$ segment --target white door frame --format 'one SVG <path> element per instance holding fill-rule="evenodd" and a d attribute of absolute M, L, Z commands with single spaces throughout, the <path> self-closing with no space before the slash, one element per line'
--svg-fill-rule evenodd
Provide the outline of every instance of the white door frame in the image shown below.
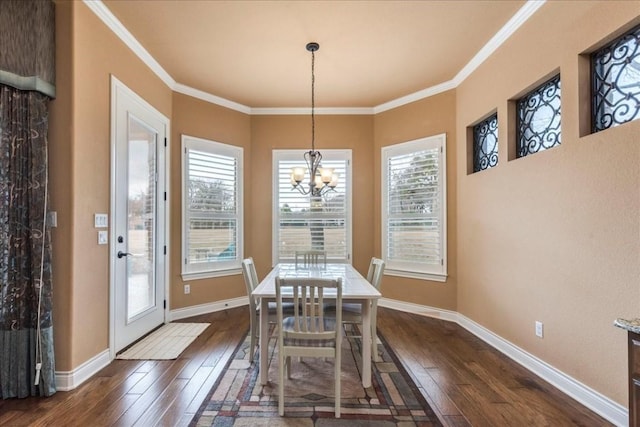
<path fill-rule="evenodd" d="M 170 208 L 169 196 L 170 148 L 170 121 L 167 117 L 112 75 L 111 76 L 110 156 L 110 202 L 109 261 L 109 281 L 110 285 L 109 294 L 109 352 L 111 360 L 115 359 L 116 354 L 115 345 L 115 330 L 116 326 L 115 309 L 115 292 L 116 280 L 115 273 L 116 251 L 117 247 L 116 242 L 117 235 L 115 226 L 116 194 L 116 142 L 117 92 L 121 91 L 133 98 L 147 109 L 151 111 L 161 119 L 166 130 L 166 148 L 158 151 L 164 151 L 164 162 L 162 156 L 158 156 L 158 168 L 164 168 L 164 173 L 158 175 L 164 178 L 158 180 L 158 195 L 165 194 L 163 202 L 158 204 L 158 216 L 157 231 L 158 247 L 164 247 L 165 251 L 160 251 L 157 256 L 158 272 L 164 276 L 158 279 L 164 284 L 165 301 L 164 312 L 164 322 L 169 321 L 169 267 L 170 251 L 169 240 Z M 158 140 L 158 144 L 165 143 Z"/>

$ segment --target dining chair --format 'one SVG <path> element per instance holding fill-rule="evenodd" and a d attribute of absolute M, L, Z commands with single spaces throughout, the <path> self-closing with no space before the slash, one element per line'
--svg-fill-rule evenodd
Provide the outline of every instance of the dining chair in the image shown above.
<path fill-rule="evenodd" d="M 315 266 L 322 266 L 326 267 L 326 251 L 322 250 L 307 250 L 303 251 L 295 251 L 295 264 L 296 268 L 302 267 L 303 268 L 309 268 Z"/>
<path fill-rule="evenodd" d="M 252 295 L 253 290 L 258 286 L 258 279 L 253 260 L 252 257 L 242 260 L 242 271 L 249 300 L 250 316 L 250 362 L 253 362 L 255 350 L 258 341 L 259 321 L 259 313 L 256 300 Z"/>
<path fill-rule="evenodd" d="M 250 316 L 250 362 L 254 362 L 255 349 L 259 340 L 258 341 L 260 326 L 259 328 L 260 308 L 258 302 L 252 295 L 253 290 L 258 286 L 259 282 L 253 259 L 254 258 L 250 257 L 242 261 L 242 271 L 249 300 Z M 268 306 L 268 319 L 269 323 L 275 324 L 277 320 L 276 302 L 270 302 Z M 284 310 L 286 314 L 293 314 L 293 305 L 290 303 L 284 303 Z"/>
<path fill-rule="evenodd" d="M 362 315 L 362 307 L 360 303 L 344 303 L 342 307 L 342 324 L 359 324 L 361 329 L 363 324 Z M 379 291 L 385 266 L 385 262 L 381 259 L 372 256 L 367 275 L 367 281 L 373 285 Z M 377 321 L 377 298 L 371 302 L 370 310 L 372 331 L 371 330 L 372 348 L 372 353 L 374 361 L 379 361 L 379 355 L 377 351 L 377 338 L 375 333 Z M 327 313 L 332 314 L 336 312 L 336 308 L 330 303 L 327 307 Z M 358 338 L 362 338 L 362 335 L 346 335 L 348 339 Z"/>
<path fill-rule="evenodd" d="M 335 417 L 340 418 L 341 388 L 340 384 L 341 370 L 341 340 L 342 278 L 332 279 L 310 278 L 288 278 L 276 277 L 276 302 L 277 308 L 278 332 L 279 381 L 278 385 L 279 403 L 279 415 L 284 416 L 284 390 L 285 370 L 289 379 L 291 379 L 291 356 L 304 357 L 334 358 Z M 328 317 L 324 315 L 325 290 L 329 290 L 330 294 L 327 298 L 334 300 L 337 308 L 336 317 Z M 286 298 L 293 300 L 294 316 L 285 317 L 283 302 L 283 292 Z"/>

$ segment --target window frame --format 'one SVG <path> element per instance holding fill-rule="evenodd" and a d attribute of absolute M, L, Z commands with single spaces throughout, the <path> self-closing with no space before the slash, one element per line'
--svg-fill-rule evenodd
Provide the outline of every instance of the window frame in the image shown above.
<path fill-rule="evenodd" d="M 562 85 L 561 74 L 558 72 L 547 78 L 526 92 L 514 102 L 515 108 L 515 154 L 517 159 L 526 157 L 561 146 L 562 128 Z M 542 144 L 533 152 L 527 147 L 525 153 L 522 145 L 526 146 L 529 144 L 522 144 L 522 131 L 521 104 L 527 104 L 526 100 L 532 98 L 536 95 L 540 95 L 547 91 L 550 86 L 557 81 L 557 90 L 560 104 L 552 122 L 559 116 L 559 121 L 557 129 L 558 137 L 555 144 L 549 147 Z M 530 128 L 532 121 L 528 121 L 526 126 Z M 545 135 L 548 133 L 549 127 L 545 131 Z M 546 138 L 540 138 L 541 142 Z"/>
<path fill-rule="evenodd" d="M 279 189 L 278 174 L 280 161 L 297 161 L 302 167 L 306 167 L 304 159 L 304 150 L 300 149 L 274 149 L 272 152 L 272 266 L 282 262 L 295 262 L 294 258 L 279 259 L 279 226 L 280 220 L 279 197 Z M 327 256 L 327 262 L 336 263 L 344 263 L 351 264 L 353 258 L 352 253 L 352 239 L 353 233 L 352 210 L 352 149 L 329 149 L 321 151 L 323 159 L 332 161 L 336 160 L 341 161 L 346 161 L 345 175 L 339 177 L 338 187 L 343 187 L 345 192 L 345 228 L 346 242 L 345 246 L 346 254 L 346 259 L 342 260 L 330 259 Z"/>
<path fill-rule="evenodd" d="M 589 55 L 590 99 L 590 118 L 591 124 L 590 129 L 590 133 L 596 133 L 640 119 L 640 105 L 636 104 L 636 112 L 634 117 L 626 120 L 621 121 L 617 120 L 615 112 L 618 110 L 620 103 L 607 107 L 608 103 L 604 101 L 602 95 L 598 89 L 603 86 L 611 88 L 611 82 L 608 80 L 599 79 L 600 74 L 598 66 L 602 66 L 602 62 L 599 62 L 599 59 L 611 53 L 621 46 L 626 46 L 625 41 L 636 40 L 636 50 L 629 50 L 635 54 L 635 60 L 640 56 L 640 44 L 637 40 L 637 35 L 640 34 L 640 25 L 636 25 L 592 52 Z M 614 92 L 613 89 L 605 92 L 616 94 L 619 101 L 628 97 L 631 98 L 631 92 L 627 93 L 626 95 L 618 89 Z M 629 64 L 629 59 L 632 55 L 628 55 L 623 58 L 616 57 L 614 62 L 618 65 L 623 62 L 627 64 L 623 69 Z M 640 94 L 640 80 L 634 82 L 633 86 L 636 90 L 632 98 L 637 99 Z M 602 74 L 611 76 L 613 65 Z M 611 116 L 611 122 L 607 124 L 603 117 Z M 617 73 L 612 80 L 617 80 L 621 73 Z"/>
<path fill-rule="evenodd" d="M 471 126 L 470 132 L 471 136 L 471 158 L 471 174 L 476 173 L 497 167 L 499 162 L 499 135 L 498 128 L 499 124 L 497 111 L 494 112 Z M 487 152 L 481 149 L 486 143 L 488 134 L 489 135 L 495 136 L 495 149 L 490 152 Z M 484 134 L 485 138 L 481 139 L 477 138 L 480 127 L 485 127 L 489 130 Z M 478 159 L 480 153 L 486 153 L 482 158 L 488 158 L 486 167 L 482 167 L 482 161 Z M 492 159 L 495 158 L 495 164 L 492 164 Z M 495 127 L 491 126 L 494 121 L 495 123 Z M 476 166 L 481 166 L 477 168 Z"/>
<path fill-rule="evenodd" d="M 196 137 L 183 134 L 181 138 L 181 189 L 182 193 L 181 200 L 182 219 L 181 224 L 181 275 L 184 280 L 202 279 L 234 275 L 242 273 L 241 263 L 244 256 L 244 174 L 244 167 L 243 163 L 244 153 L 243 147 L 236 146 L 215 141 Z M 235 180 L 236 186 L 236 259 L 205 264 L 205 268 L 190 268 L 187 261 L 188 251 L 189 221 L 187 209 L 188 181 L 188 157 L 187 153 L 189 149 L 235 158 L 237 163 Z"/>
<path fill-rule="evenodd" d="M 447 205 L 446 134 L 445 133 L 392 145 L 381 148 L 381 187 L 382 191 L 381 210 L 381 227 L 382 257 L 385 261 L 385 275 L 395 276 L 442 282 L 446 282 L 448 276 L 447 245 Z M 388 211 L 389 187 L 388 165 L 390 158 L 436 148 L 440 153 L 438 165 L 438 175 L 440 206 L 439 224 L 441 256 L 441 266 L 432 266 L 426 267 L 421 264 L 408 261 L 398 261 L 390 260 L 388 256 L 388 228 L 389 215 Z"/>

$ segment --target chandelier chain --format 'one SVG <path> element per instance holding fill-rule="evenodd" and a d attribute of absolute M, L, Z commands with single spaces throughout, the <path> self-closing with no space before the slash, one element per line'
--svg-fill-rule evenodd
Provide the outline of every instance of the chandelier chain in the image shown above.
<path fill-rule="evenodd" d="M 304 153 L 304 158 L 307 165 L 306 173 L 303 168 L 296 167 L 292 169 L 291 176 L 291 181 L 293 188 L 298 190 L 302 194 L 309 195 L 313 198 L 318 198 L 323 196 L 330 191 L 334 191 L 337 185 L 338 177 L 333 168 L 322 168 L 322 154 L 315 150 L 315 51 L 319 49 L 319 44 L 315 42 L 311 42 L 306 45 L 307 51 L 311 52 L 312 56 L 311 67 L 311 111 L 312 131 L 311 150 Z M 308 187 L 302 183 L 307 172 L 309 175 Z"/>
<path fill-rule="evenodd" d="M 314 71 L 315 65 L 315 50 L 311 50 L 312 58 L 312 64 L 311 69 L 312 67 L 311 85 L 312 89 L 311 98 L 311 108 L 312 130 L 312 151 L 315 151 L 315 116 L 314 112 L 315 102 L 315 75 Z"/>

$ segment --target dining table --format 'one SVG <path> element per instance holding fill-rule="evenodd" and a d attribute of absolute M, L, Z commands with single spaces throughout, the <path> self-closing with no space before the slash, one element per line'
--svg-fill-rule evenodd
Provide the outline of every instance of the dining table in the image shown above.
<path fill-rule="evenodd" d="M 260 301 L 259 368 L 261 384 L 267 385 L 268 379 L 269 302 L 274 302 L 276 298 L 275 282 L 277 277 L 288 278 L 326 278 L 333 279 L 342 278 L 342 295 L 343 303 L 361 303 L 362 325 L 362 385 L 366 388 L 371 387 L 371 376 L 372 344 L 376 338 L 376 326 L 372 325 L 371 306 L 373 301 L 381 297 L 380 292 L 363 277 L 351 264 L 343 263 L 328 263 L 305 267 L 291 263 L 278 263 L 252 292 L 252 296 Z M 324 298 L 330 298 L 329 294 Z"/>

